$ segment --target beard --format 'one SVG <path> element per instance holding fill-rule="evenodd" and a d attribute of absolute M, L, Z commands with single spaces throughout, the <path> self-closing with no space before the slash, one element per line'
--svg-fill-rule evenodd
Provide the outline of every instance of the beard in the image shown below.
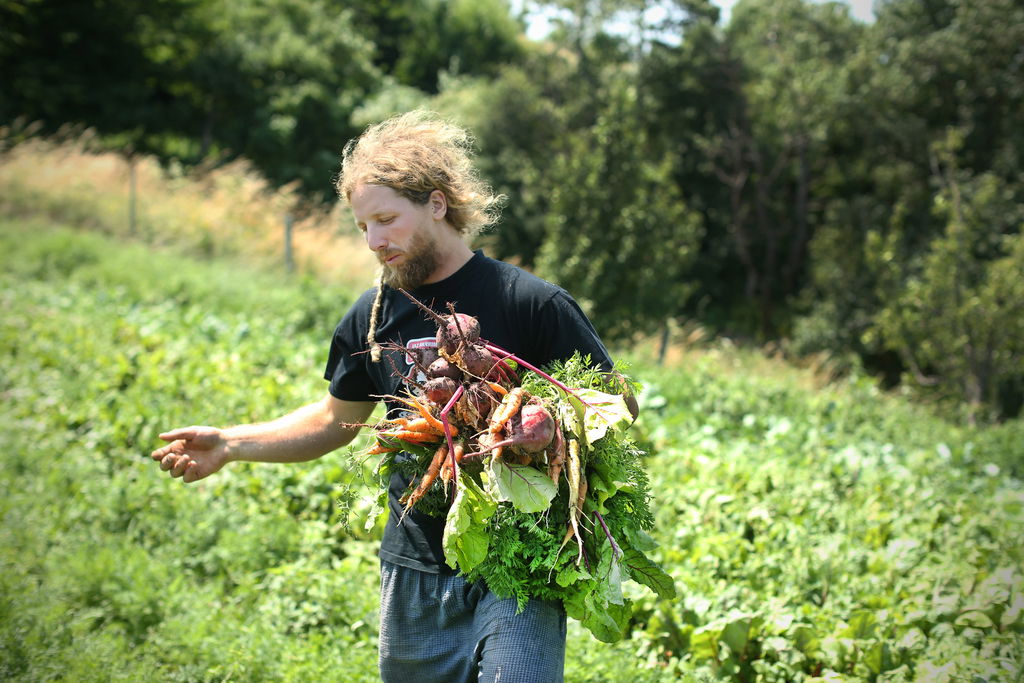
<path fill-rule="evenodd" d="M 393 288 L 408 290 L 412 290 L 423 284 L 429 276 L 435 272 L 440 263 L 440 256 L 435 239 L 425 236 L 422 232 L 418 232 L 413 237 L 408 248 L 404 254 L 404 262 L 394 268 L 383 264 L 384 282 Z M 386 252 L 380 255 L 381 260 L 387 258 L 392 252 Z"/>

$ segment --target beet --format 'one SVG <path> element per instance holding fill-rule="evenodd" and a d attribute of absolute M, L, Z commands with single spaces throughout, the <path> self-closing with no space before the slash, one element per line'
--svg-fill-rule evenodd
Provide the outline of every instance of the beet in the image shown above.
<path fill-rule="evenodd" d="M 527 453 L 537 453 L 542 451 L 550 445 L 555 435 L 555 423 L 550 413 L 541 405 L 537 403 L 527 403 L 510 422 L 512 427 L 511 441 L 513 446 Z"/>
<path fill-rule="evenodd" d="M 414 352 L 418 363 L 424 368 L 429 368 L 430 366 L 439 356 L 436 348 L 432 347 L 418 348 Z M 431 377 L 428 373 L 428 378 Z"/>
<path fill-rule="evenodd" d="M 442 377 L 447 377 L 457 381 L 462 380 L 462 373 L 459 368 L 445 359 L 440 357 L 433 360 L 427 370 L 427 378 L 432 379 Z"/>
<path fill-rule="evenodd" d="M 440 376 L 429 380 L 424 386 L 425 394 L 428 400 L 437 405 L 443 406 L 447 404 L 457 390 L 459 385 L 455 380 L 449 377 Z"/>
<path fill-rule="evenodd" d="M 461 355 L 462 367 L 469 374 L 475 377 L 486 377 L 492 370 L 494 366 L 495 360 L 492 354 L 484 347 L 478 344 L 474 344 L 463 348 Z"/>
<path fill-rule="evenodd" d="M 480 326 L 477 318 L 461 313 L 442 317 L 446 320 L 438 329 L 436 338 L 438 347 L 442 354 L 455 354 L 461 343 L 472 344 L 480 338 Z"/>
<path fill-rule="evenodd" d="M 490 387 L 483 383 L 475 382 L 468 386 L 467 391 L 467 397 L 476 413 L 485 418 L 489 415 L 492 409 L 498 402 L 498 398 L 496 394 Z"/>

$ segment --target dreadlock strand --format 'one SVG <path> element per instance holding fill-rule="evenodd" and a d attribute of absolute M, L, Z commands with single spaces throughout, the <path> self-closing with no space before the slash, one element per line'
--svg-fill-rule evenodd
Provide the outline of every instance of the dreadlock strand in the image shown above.
<path fill-rule="evenodd" d="M 375 339 L 379 313 L 383 296 L 384 282 L 384 272 L 382 268 L 378 281 L 378 288 L 376 293 L 371 311 L 367 340 L 370 350 L 372 362 L 379 363 L 381 359 L 381 346 Z"/>

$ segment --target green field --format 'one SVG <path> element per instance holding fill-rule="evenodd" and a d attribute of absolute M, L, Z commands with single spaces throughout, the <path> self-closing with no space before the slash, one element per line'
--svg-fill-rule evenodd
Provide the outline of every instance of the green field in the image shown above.
<path fill-rule="evenodd" d="M 211 479 L 187 487 L 168 478 L 147 456 L 163 429 L 191 424 L 226 424 L 270 419 L 324 394 L 321 373 L 332 328 L 356 294 L 219 261 L 202 261 L 43 223 L 0 221 L 2 390 L 0 469 L 0 679 L 12 681 L 375 681 L 379 524 L 366 524 L 373 491 L 357 447 L 302 465 L 233 466 Z M 660 547 L 654 554 L 676 582 L 679 598 L 668 604 L 635 586 L 636 610 L 629 639 L 607 646 L 571 623 L 567 659 L 568 681 L 736 680 L 1024 681 L 1024 428 L 1019 421 L 973 431 L 945 422 L 858 377 L 818 390 L 799 371 L 714 343 L 671 368 L 648 365 L 641 350 L 619 350 L 645 388 L 636 435 L 647 447 Z"/>

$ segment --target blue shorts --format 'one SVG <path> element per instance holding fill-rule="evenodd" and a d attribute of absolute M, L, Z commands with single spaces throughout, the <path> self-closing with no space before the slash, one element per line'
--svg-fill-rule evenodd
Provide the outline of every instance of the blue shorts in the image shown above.
<path fill-rule="evenodd" d="M 469 584 L 460 576 L 428 573 L 381 560 L 381 602 L 379 667 L 382 680 L 388 683 L 448 683 L 467 682 L 506 683 L 560 683 L 563 679 L 566 632 L 566 615 L 560 603 L 531 600 L 519 614 L 515 598 L 499 599 L 480 582 Z"/>

